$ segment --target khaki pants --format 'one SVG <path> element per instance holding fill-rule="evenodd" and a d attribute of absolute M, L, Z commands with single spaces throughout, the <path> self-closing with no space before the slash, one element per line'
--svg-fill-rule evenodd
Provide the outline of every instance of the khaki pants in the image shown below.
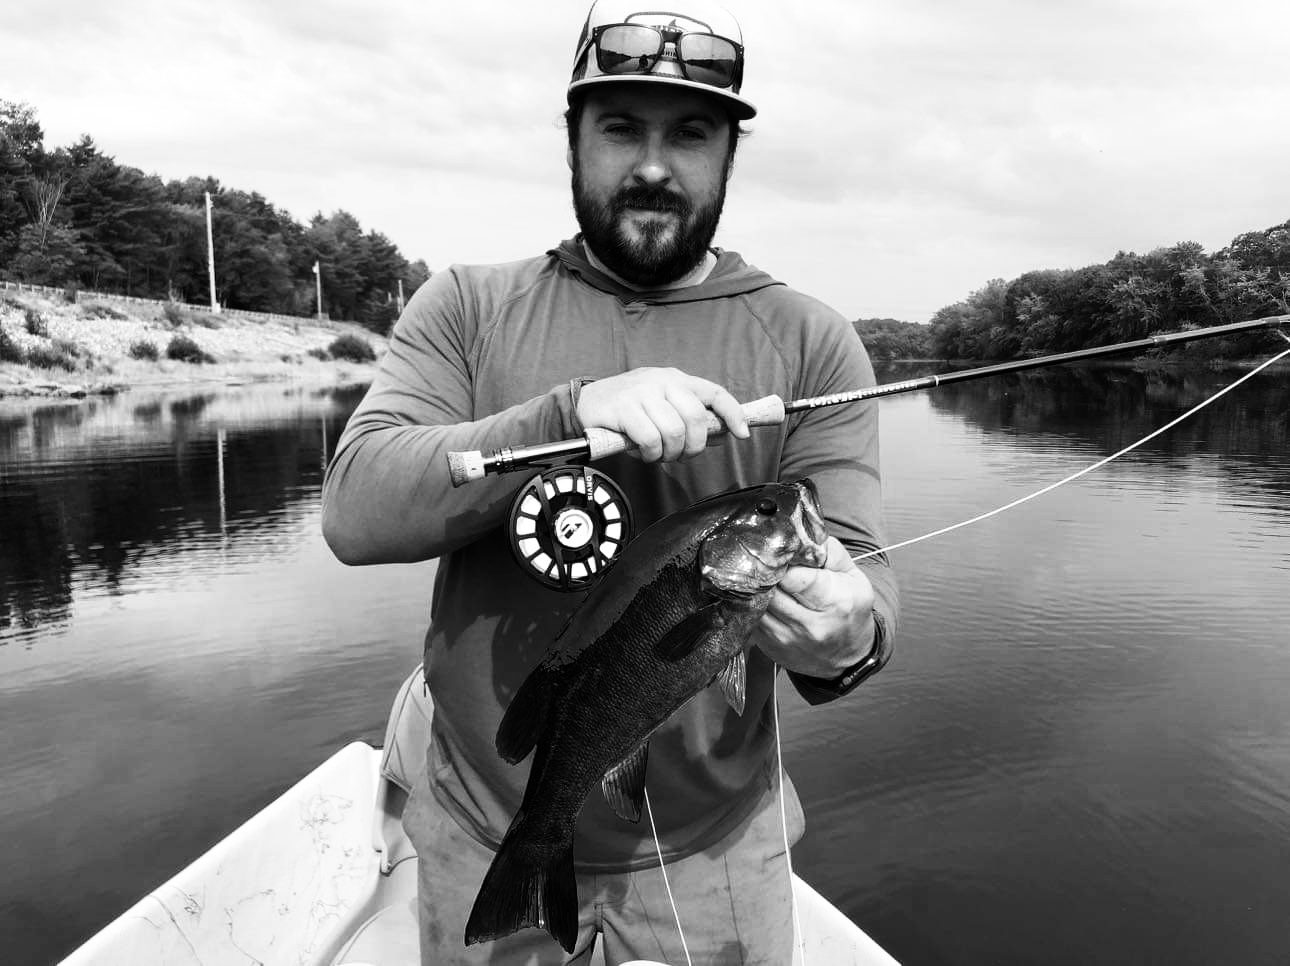
<path fill-rule="evenodd" d="M 661 873 L 656 867 L 619 874 L 578 873 L 577 884 L 580 903 L 578 941 L 570 957 L 543 929 L 529 928 L 495 941 L 464 946 L 465 923 L 494 852 L 463 831 L 424 784 L 419 783 L 404 813 L 403 824 L 419 856 L 419 910 L 422 966 L 553 966 L 589 964 L 598 934 L 607 966 L 638 960 L 685 966 L 686 958 Z M 769 793 L 750 819 L 710 849 L 667 865 L 667 883 L 671 886 L 692 962 L 706 966 L 784 966 L 792 962 L 793 936 L 791 893 L 777 797 Z M 800 812 L 790 816 L 790 830 L 801 827 Z"/>

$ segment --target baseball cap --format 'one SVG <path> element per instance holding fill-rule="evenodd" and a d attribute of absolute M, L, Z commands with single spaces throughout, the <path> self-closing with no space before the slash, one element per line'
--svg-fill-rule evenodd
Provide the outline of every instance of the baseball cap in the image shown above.
<path fill-rule="evenodd" d="M 739 120 L 755 117 L 756 106 L 740 95 L 744 62 L 741 30 L 735 17 L 725 8 L 708 0 L 657 0 L 648 8 L 640 8 L 638 0 L 596 0 L 591 7 L 578 40 L 568 95 L 571 104 L 575 94 L 599 83 L 664 83 L 706 92 L 722 99 Z"/>

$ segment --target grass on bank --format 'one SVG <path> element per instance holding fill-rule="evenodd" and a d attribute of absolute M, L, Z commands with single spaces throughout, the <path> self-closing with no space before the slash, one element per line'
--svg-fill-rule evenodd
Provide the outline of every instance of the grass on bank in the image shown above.
<path fill-rule="evenodd" d="M 0 395 L 45 387 L 60 381 L 60 373 L 75 373 L 77 381 L 120 388 L 198 378 L 208 380 L 331 378 L 310 367 L 318 363 L 372 363 L 385 346 L 374 347 L 378 337 L 344 331 L 349 323 L 319 323 L 303 318 L 295 324 L 213 314 L 177 303 L 115 306 L 106 300 L 64 301 L 41 294 L 0 290 Z M 193 371 L 199 367 L 207 371 L 199 377 Z"/>

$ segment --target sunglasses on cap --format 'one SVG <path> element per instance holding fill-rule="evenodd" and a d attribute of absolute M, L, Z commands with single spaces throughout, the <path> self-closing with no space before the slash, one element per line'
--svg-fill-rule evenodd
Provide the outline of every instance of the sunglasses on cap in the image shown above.
<path fill-rule="evenodd" d="M 675 56 L 667 58 L 678 65 L 682 76 L 689 81 L 719 88 L 731 88 L 738 92 L 743 66 L 743 47 L 731 40 L 711 33 L 687 32 L 674 28 L 620 22 L 596 27 L 587 43 L 595 49 L 598 67 L 604 75 L 648 74 L 655 68 L 669 43 L 674 46 Z"/>

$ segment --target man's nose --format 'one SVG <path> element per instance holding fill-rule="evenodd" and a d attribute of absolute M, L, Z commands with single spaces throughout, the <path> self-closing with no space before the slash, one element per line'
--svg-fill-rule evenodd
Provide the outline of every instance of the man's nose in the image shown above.
<path fill-rule="evenodd" d="M 662 136 L 649 136 L 643 143 L 632 174 L 639 184 L 662 184 L 670 179 L 670 166 Z"/>

